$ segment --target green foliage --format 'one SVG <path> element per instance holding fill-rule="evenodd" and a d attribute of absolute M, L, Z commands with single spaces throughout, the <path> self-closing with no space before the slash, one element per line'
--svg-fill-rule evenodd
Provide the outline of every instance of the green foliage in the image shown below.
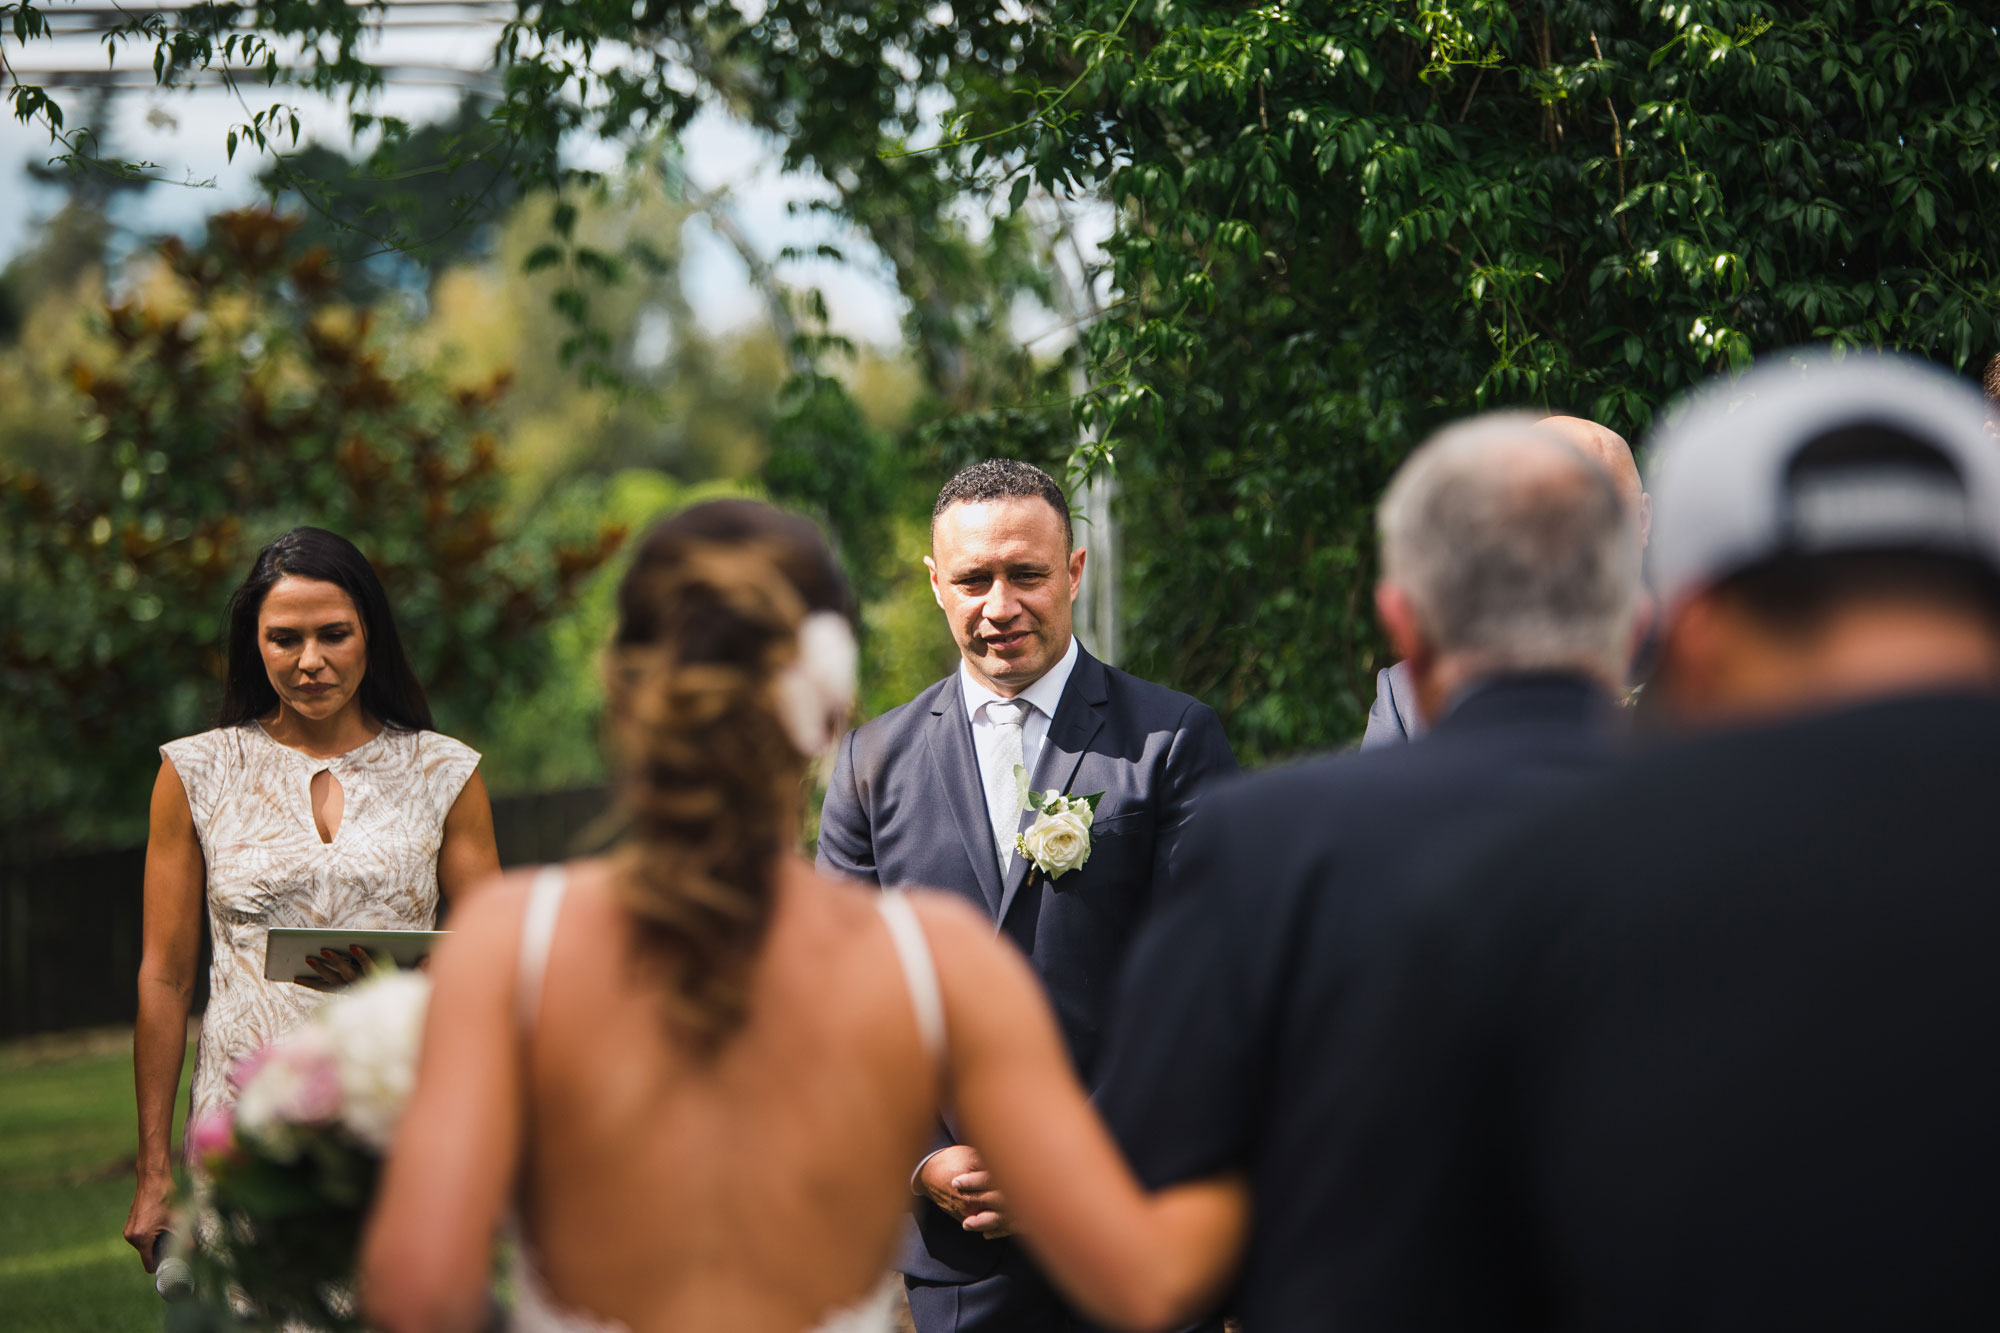
<path fill-rule="evenodd" d="M 573 603 L 546 627 L 547 659 L 535 676 L 508 681 L 491 700 L 492 721 L 478 729 L 485 771 L 505 775 L 505 786 L 522 790 L 549 790 L 600 784 L 606 777 L 602 740 L 603 705 L 602 654 L 611 638 L 616 618 L 615 591 L 625 569 L 621 559 L 590 573 L 579 585 Z M 724 496 L 754 494 L 753 488 L 727 478 L 689 487 L 660 472 L 634 469 L 614 474 L 590 510 L 599 520 L 638 535 L 653 523 L 692 504 Z"/>
<path fill-rule="evenodd" d="M 504 513 L 499 439 L 484 425 L 506 380 L 455 390 L 388 360 L 370 338 L 371 317 L 331 302 L 334 284 L 321 252 L 293 247 L 294 222 L 259 210 L 221 215 L 200 248 L 164 243 L 161 272 L 104 314 L 112 351 L 100 362 L 77 361 L 71 374 L 88 413 L 84 433 L 102 458 L 80 481 L 64 482 L 0 461 L 0 662 L 9 703 L 0 720 L 0 751 L 43 761 L 0 768 L 0 822 L 16 845 L 140 829 L 159 742 L 207 726 L 218 694 L 225 600 L 263 543 L 300 522 L 330 527 L 357 541 L 381 574 L 442 727 L 477 741 L 491 699 L 510 683 L 535 679 L 543 651 L 540 631 L 623 539 L 557 496 L 518 522 Z"/>
<path fill-rule="evenodd" d="M 1344 740 L 1358 732 L 1381 653 L 1370 626 L 1371 508 L 1395 462 L 1431 426 L 1479 407 L 1518 406 L 1576 411 L 1635 434 L 1671 395 L 1763 352 L 1808 341 L 1912 349 L 1962 368 L 2000 341 L 2000 239 L 1988 224 L 2000 195 L 2000 35 L 1973 6 L 1902 0 L 1689 4 L 1309 3 L 1242 5 L 1108 0 L 1051 6 L 1029 94 L 1043 113 L 982 147 L 1048 183 L 1101 183 L 1119 208 L 1112 276 L 1126 304 L 1091 330 L 1089 422 L 1104 430 L 1126 485 L 1135 667 L 1216 701 L 1240 752 L 1256 758 Z"/>
<path fill-rule="evenodd" d="M 300 242 L 325 245 L 338 256 L 341 291 L 351 299 L 367 301 L 397 287 L 423 293 L 450 266 L 480 257 L 490 248 L 493 229 L 517 196 L 505 138 L 468 98 L 448 121 L 416 127 L 389 125 L 369 152 L 350 156 L 316 142 L 277 160 L 260 174 L 260 183 L 284 204 L 305 209 Z"/>
<path fill-rule="evenodd" d="M 529 2 L 500 44 L 506 92 L 495 114 L 527 179 L 568 187 L 555 148 L 568 133 L 672 138 L 703 104 L 720 104 L 778 139 L 789 165 L 814 169 L 833 187 L 825 206 L 857 225 L 894 269 L 929 392 L 929 421 L 891 445 L 859 428 L 817 363 L 794 391 L 786 429 L 818 432 L 779 445 L 774 484 L 829 516 L 867 575 L 894 525 L 952 462 L 973 454 L 1070 455 L 1074 474 L 1115 464 L 1123 484 L 1131 667 L 1211 699 L 1249 760 L 1347 740 L 1358 731 L 1382 649 L 1371 623 L 1372 507 L 1390 471 L 1424 432 L 1452 416 L 1495 405 L 1570 409 L 1636 434 L 1675 392 L 1802 341 L 1912 349 L 1962 369 L 2000 343 L 2000 234 L 1988 225 L 2000 194 L 2000 38 L 1985 8 L 1939 0 L 1677 0 L 1644 6 L 1564 0 L 1069 0 L 939 7 L 926 0 L 774 0 L 749 19 L 732 3 Z M 1064 366 L 1032 366 L 999 333 L 1014 296 L 1046 290 L 1047 246 L 1018 224 L 1033 186 L 1114 205 L 1109 311 L 1089 326 L 1072 434 Z M 309 87 L 368 89 L 377 74 L 353 68 L 352 8 L 284 0 L 257 9 L 255 33 L 323 38 L 300 75 Z M 215 31 L 154 17 L 123 36 L 171 52 L 170 79 L 216 56 Z M 968 199 L 991 199 L 1002 223 L 982 239 L 962 222 Z M 559 214 L 550 261 L 586 269 Z M 564 317 L 586 327 L 591 299 L 582 283 L 566 286 Z M 17 115 L 49 116 L 34 89 L 15 89 Z M 24 41 L 32 6 L 7 6 Z"/>

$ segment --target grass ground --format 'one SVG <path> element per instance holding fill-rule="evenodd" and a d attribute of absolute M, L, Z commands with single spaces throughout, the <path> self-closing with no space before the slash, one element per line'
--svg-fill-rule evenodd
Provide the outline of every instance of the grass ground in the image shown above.
<path fill-rule="evenodd" d="M 132 1195 L 136 1130 L 128 1028 L 0 1044 L 0 1325 L 14 1333 L 160 1333 L 165 1308 L 121 1233 Z M 177 1126 L 184 1115 L 190 1075 L 184 1071 Z"/>

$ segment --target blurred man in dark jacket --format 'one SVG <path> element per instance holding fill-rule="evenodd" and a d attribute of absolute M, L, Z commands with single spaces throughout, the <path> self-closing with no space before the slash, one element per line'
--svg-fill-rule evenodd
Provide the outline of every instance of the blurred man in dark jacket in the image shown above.
<path fill-rule="evenodd" d="M 1110 1058 L 1097 1100 L 1144 1180 L 1154 1187 L 1237 1170 L 1250 1176 L 1256 1212 L 1239 1305 L 1250 1329 L 1327 1328 L 1322 1239 L 1344 1204 L 1323 1166 L 1323 1125 L 1348 1092 L 1323 1043 L 1343 1023 L 1351 979 L 1369 956 L 1378 921 L 1395 907 L 1401 875 L 1425 846 L 1470 836 L 1532 793 L 1564 789 L 1602 769 L 1613 746 L 1607 732 L 1631 647 L 1638 560 L 1634 512 L 1604 468 L 1528 417 L 1501 416 L 1460 424 L 1416 452 L 1394 480 L 1379 512 L 1384 576 L 1376 598 L 1384 628 L 1408 664 L 1414 693 L 1437 727 L 1424 745 L 1322 759 L 1221 786 L 1208 793 L 1191 823 L 1178 880 L 1183 895 L 1142 934 L 1120 993 Z"/>
<path fill-rule="evenodd" d="M 1844 1329 L 2000 1327 L 2000 1064 L 2000 989 L 1993 982 L 2000 923 L 1992 841 L 2000 773 L 2000 466 L 1976 391 L 1937 369 L 1889 357 L 1798 355 L 1701 394 L 1657 446 L 1653 570 L 1665 617 L 1654 703 L 1699 735 L 1622 763 L 1575 800 L 1439 874 L 1383 932 L 1392 947 L 1361 988 L 1335 1055 L 1348 1094 L 1323 1123 L 1321 1167 L 1344 1207 L 1317 1260 L 1331 1294 L 1325 1325 L 1347 1329 Z"/>

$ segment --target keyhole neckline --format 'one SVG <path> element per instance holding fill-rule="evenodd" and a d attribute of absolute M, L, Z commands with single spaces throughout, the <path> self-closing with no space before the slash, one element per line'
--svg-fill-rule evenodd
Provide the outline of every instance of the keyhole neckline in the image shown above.
<path fill-rule="evenodd" d="M 314 768 L 307 780 L 307 801 L 308 813 L 315 835 L 323 847 L 332 847 L 349 820 L 346 808 L 347 790 L 329 763 Z M 321 774 L 325 774 L 328 784 L 327 800 L 331 800 L 333 793 L 337 791 L 340 796 L 339 820 L 329 829 L 325 826 L 313 789 Z"/>

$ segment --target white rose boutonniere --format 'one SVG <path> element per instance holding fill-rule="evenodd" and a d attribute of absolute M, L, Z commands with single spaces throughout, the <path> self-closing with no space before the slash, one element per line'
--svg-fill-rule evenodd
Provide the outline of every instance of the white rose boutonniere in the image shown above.
<path fill-rule="evenodd" d="M 1082 796 L 1066 795 L 1058 791 L 1036 792 L 1030 789 L 1024 767 L 1016 765 L 1014 772 L 1022 793 L 1022 808 L 1035 810 L 1037 816 L 1028 831 L 1017 836 L 1015 850 L 1052 880 L 1083 867 L 1092 851 L 1090 831 L 1097 803 L 1105 793 Z"/>

